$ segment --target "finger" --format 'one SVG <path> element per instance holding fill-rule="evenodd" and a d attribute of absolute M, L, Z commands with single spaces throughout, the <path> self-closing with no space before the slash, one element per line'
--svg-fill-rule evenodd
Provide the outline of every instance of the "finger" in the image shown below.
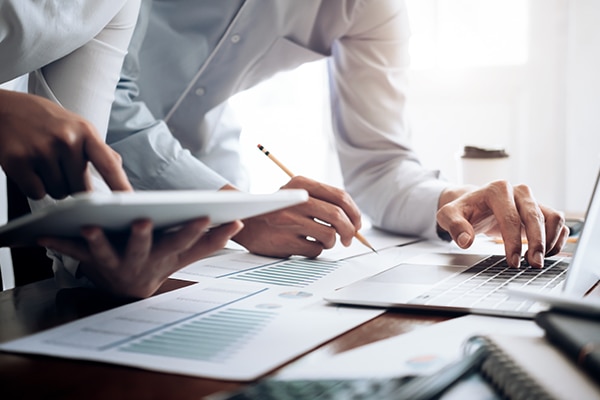
<path fill-rule="evenodd" d="M 307 235 L 302 233 L 307 231 L 300 222 L 309 221 L 307 218 L 295 219 L 289 216 L 293 213 L 288 212 L 268 214 L 270 218 L 275 218 L 278 214 L 277 221 L 283 220 L 289 222 L 281 224 L 273 224 L 273 221 L 265 223 L 264 216 L 252 218 L 244 222 L 245 226 L 251 226 L 250 230 L 243 229 L 234 239 L 242 244 L 250 251 L 254 254 L 262 255 L 271 257 L 286 258 L 295 255 L 313 258 L 318 256 L 323 250 L 323 245 L 319 242 L 307 239 Z M 268 230 L 268 235 L 261 235 L 256 233 Z"/>
<path fill-rule="evenodd" d="M 288 258 L 292 256 L 300 256 L 310 258 L 316 258 L 323 252 L 324 248 L 322 243 L 309 236 L 287 234 L 282 235 L 278 235 L 277 240 L 274 244 L 273 248 L 269 249 L 263 253 L 260 249 L 252 251 L 254 254 L 265 255 L 265 256 L 281 258 Z"/>
<path fill-rule="evenodd" d="M 81 144 L 77 143 L 78 137 L 77 139 L 73 133 L 69 139 L 69 143 L 64 144 L 60 152 L 59 161 L 62 173 L 66 180 L 65 185 L 69 195 L 75 193 L 87 191 L 91 189 L 89 179 L 87 179 L 87 161 L 85 158 Z"/>
<path fill-rule="evenodd" d="M 153 226 L 151 220 L 140 220 L 133 223 L 131 227 L 131 232 L 128 240 L 123 262 L 130 268 L 139 267 L 141 261 L 142 267 L 144 261 L 147 260 L 152 248 L 152 234 Z"/>
<path fill-rule="evenodd" d="M 518 268 L 520 265 L 522 246 L 522 228 L 521 219 L 515 203 L 514 193 L 512 187 L 505 181 L 496 181 L 486 186 L 486 203 L 490 208 L 498 224 L 504 243 L 505 251 L 507 258 L 507 262 L 511 267 Z"/>
<path fill-rule="evenodd" d="M 29 165 L 20 165 L 13 168 L 6 168 L 6 175 L 12 179 L 14 183 L 16 183 L 20 190 L 28 197 L 35 200 L 38 200 L 42 198 L 46 195 L 46 190 L 43 182 L 40 176 L 39 177 Z"/>
<path fill-rule="evenodd" d="M 203 217 L 184 224 L 181 228 L 174 232 L 169 232 L 158 239 L 153 251 L 153 257 L 163 258 L 169 256 L 169 254 L 178 253 L 182 252 L 188 249 L 205 233 L 210 223 L 208 217 Z"/>
<path fill-rule="evenodd" d="M 133 191 L 132 187 L 123 168 L 120 156 L 111 148 L 98 137 L 92 134 L 85 142 L 85 153 L 87 157 L 111 189 L 117 191 Z"/>
<path fill-rule="evenodd" d="M 52 237 L 45 238 L 40 238 L 37 243 L 41 246 L 66 255 L 82 262 L 90 262 L 92 258 L 86 243 L 80 242 L 82 241 L 61 239 Z"/>
<path fill-rule="evenodd" d="M 545 221 L 546 243 L 546 254 L 549 255 L 558 253 L 566 243 L 566 239 L 569 234 L 569 230 L 565 223 L 565 219 L 563 214 L 550 208 L 540 205 L 541 212 L 543 213 Z M 564 238 L 565 243 L 560 242 Z"/>
<path fill-rule="evenodd" d="M 88 248 L 95 264 L 101 265 L 107 269 L 114 269 L 118 268 L 120 259 L 118 255 L 100 228 L 96 227 L 84 227 L 81 231 L 82 236 L 84 237 L 88 244 Z"/>
<path fill-rule="evenodd" d="M 302 188 L 308 191 L 311 197 L 321 200 L 339 207 L 354 226 L 354 232 L 360 230 L 361 226 L 361 214 L 356 204 L 350 195 L 343 190 L 300 176 L 296 176 L 284 187 L 289 188 Z"/>
<path fill-rule="evenodd" d="M 309 236 L 313 237 L 322 243 L 327 248 L 331 248 L 335 243 L 335 232 L 339 234 L 341 242 L 348 247 L 356 233 L 356 229 L 345 212 L 339 207 L 334 204 L 315 198 L 310 198 L 308 202 L 303 203 L 297 207 L 307 216 L 303 224 L 304 232 L 298 232 L 305 236 Z M 322 222 L 324 223 L 315 222 L 315 219 Z"/>
<path fill-rule="evenodd" d="M 188 265 L 197 260 L 208 256 L 225 247 L 228 241 L 240 231 L 243 227 L 243 223 L 240 221 L 235 221 L 211 229 L 203 235 L 187 250 L 180 255 L 179 260 L 179 264 L 182 266 Z"/>
<path fill-rule="evenodd" d="M 284 210 L 277 211 L 244 220 L 244 228 L 235 236 L 234 240 L 242 245 L 252 253 L 272 257 L 286 258 L 295 255 L 310 257 L 317 257 L 323 250 L 322 244 L 314 241 L 310 242 L 306 239 L 307 224 L 314 224 L 315 221 L 307 217 L 295 207 L 290 207 Z"/>
<path fill-rule="evenodd" d="M 331 248 L 335 245 L 337 228 L 328 223 L 334 219 L 327 209 L 336 207 L 328 203 L 317 199 L 311 198 L 308 202 L 294 208 L 268 214 L 262 216 L 270 226 L 271 233 L 278 232 L 270 236 L 283 235 L 288 236 L 288 240 L 292 240 L 296 241 L 298 237 L 304 242 L 306 237 L 311 237 L 321 244 L 321 251 L 325 248 Z M 346 218 L 346 230 L 345 234 L 350 236 L 350 241 L 354 234 L 353 227 Z M 280 245 L 287 247 L 291 245 L 284 242 Z M 334 222 L 338 227 L 342 224 L 338 222 Z M 276 239 L 281 243 L 281 238 Z M 339 218 L 345 218 L 345 215 Z"/>
<path fill-rule="evenodd" d="M 47 158 L 45 157 L 39 159 L 36 163 L 35 169 L 43 182 L 47 193 L 52 197 L 56 199 L 61 199 L 65 197 L 69 194 L 69 190 L 66 177 L 64 175 L 59 161 L 55 156 Z"/>
<path fill-rule="evenodd" d="M 303 236 L 312 238 L 321 244 L 324 249 L 329 249 L 334 247 L 336 242 L 336 229 L 333 227 L 318 221 L 313 220 L 309 227 L 305 232 Z"/>
<path fill-rule="evenodd" d="M 302 237 L 297 240 L 295 246 L 292 246 L 293 254 L 291 255 L 296 255 L 305 257 L 310 258 L 315 258 L 319 256 L 323 251 L 324 247 L 322 243 L 309 236 L 310 237 Z"/>
<path fill-rule="evenodd" d="M 458 203 L 449 203 L 438 210 L 436 217 L 437 223 L 442 230 L 448 232 L 456 244 L 463 249 L 470 247 L 474 241 L 475 233 L 472 226 L 464 214 L 462 206 Z"/>
<path fill-rule="evenodd" d="M 547 250 L 547 256 L 552 256 L 557 254 L 563 249 L 567 242 L 569 235 L 569 228 L 565 225 L 564 225 L 561 230 L 555 243 L 552 247 Z"/>
<path fill-rule="evenodd" d="M 518 185 L 513 188 L 515 202 L 520 218 L 523 227 L 527 238 L 528 245 L 528 249 L 525 255 L 527 261 L 530 266 L 538 268 L 543 267 L 544 260 L 544 256 L 546 252 L 546 234 L 545 219 L 543 213 L 533 197 L 530 188 L 524 185 Z"/>

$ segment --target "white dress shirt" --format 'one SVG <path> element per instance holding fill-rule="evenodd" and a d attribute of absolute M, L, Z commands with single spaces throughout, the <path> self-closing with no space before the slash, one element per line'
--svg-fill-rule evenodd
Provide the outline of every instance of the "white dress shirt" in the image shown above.
<path fill-rule="evenodd" d="M 29 92 L 42 96 L 82 116 L 94 125 L 99 135 L 105 138 L 110 110 L 123 61 L 139 12 L 140 0 L 119 0 L 107 2 L 86 0 L 65 2 L 56 0 L 37 2 L 25 0 L 0 0 L 0 83 L 24 74 L 30 74 Z M 79 262 L 53 252 L 47 254 L 54 260 L 53 267 L 56 275 L 63 284 L 81 284 L 72 280 Z M 44 207 L 55 201 L 47 196 L 39 201 L 29 201 L 32 209 Z M 92 174 L 94 190 L 109 190 L 97 173 Z"/>
<path fill-rule="evenodd" d="M 406 115 L 409 29 L 405 4 L 399 0 L 156 0 L 145 1 L 125 62 L 112 111 L 107 141 L 122 155 L 125 168 L 133 185 L 140 189 L 217 189 L 229 182 L 244 188 L 244 176 L 239 157 L 239 129 L 229 118 L 226 101 L 234 94 L 251 87 L 281 71 L 294 68 L 304 63 L 324 58 L 329 60 L 330 91 L 335 139 L 345 187 L 375 226 L 397 232 L 435 238 L 435 214 L 440 193 L 449 184 L 439 179 L 438 172 L 425 169 L 412 149 Z"/>
<path fill-rule="evenodd" d="M 35 70 L 65 56 L 74 50 L 83 46 L 103 30 L 129 0 L 115 0 L 103 2 L 84 0 L 71 1 L 53 0 L 36 1 L 24 0 L 0 0 L 0 53 L 2 60 L 0 67 L 0 82 L 5 82 L 24 74 Z"/>

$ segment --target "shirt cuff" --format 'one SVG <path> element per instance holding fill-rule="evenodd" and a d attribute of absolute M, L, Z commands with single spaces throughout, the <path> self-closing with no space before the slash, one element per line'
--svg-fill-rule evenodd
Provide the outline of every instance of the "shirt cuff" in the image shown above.
<path fill-rule="evenodd" d="M 132 185 L 138 190 L 215 190 L 224 186 L 228 181 L 192 155 L 189 150 L 185 149 L 171 136 L 163 133 L 168 129 L 162 121 L 143 132 L 139 132 L 119 141 L 112 143 L 111 146 L 121 155 L 123 166 Z"/>
<path fill-rule="evenodd" d="M 229 181 L 208 167 L 193 156 L 189 151 L 184 149 L 177 158 L 168 163 L 155 178 L 153 189 L 174 190 L 217 190 L 226 185 Z"/>
<path fill-rule="evenodd" d="M 421 182 L 410 189 L 410 194 L 403 198 L 404 201 L 392 201 L 384 214 L 385 218 L 381 221 L 381 227 L 387 230 L 407 234 L 414 235 L 428 239 L 440 239 L 437 232 L 437 226 L 436 215 L 440 196 L 443 190 L 448 187 L 448 182 L 438 179 L 430 179 Z"/>

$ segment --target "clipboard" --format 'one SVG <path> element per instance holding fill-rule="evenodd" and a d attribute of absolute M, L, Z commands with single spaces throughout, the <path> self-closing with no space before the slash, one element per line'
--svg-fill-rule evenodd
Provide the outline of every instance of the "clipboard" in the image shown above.
<path fill-rule="evenodd" d="M 176 227 L 187 221 L 202 217 L 209 217 L 213 226 L 270 212 L 307 201 L 308 193 L 301 189 L 288 189 L 268 194 L 252 194 L 236 191 L 204 191 L 200 190 L 119 192 L 104 193 L 94 192 L 81 193 L 11 221 L 0 227 L 0 247 L 16 247 L 34 244 L 38 238 L 45 236 L 72 238 L 80 237 L 81 228 L 85 226 L 100 226 L 109 234 L 127 231 L 133 221 L 141 219 L 152 219 L 155 231 Z"/>

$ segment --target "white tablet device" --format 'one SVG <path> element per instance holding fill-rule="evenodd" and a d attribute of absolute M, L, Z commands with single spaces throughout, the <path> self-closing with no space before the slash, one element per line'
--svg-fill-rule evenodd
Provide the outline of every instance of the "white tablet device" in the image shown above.
<path fill-rule="evenodd" d="M 16 247 L 35 243 L 36 239 L 43 236 L 80 237 L 80 231 L 83 226 L 99 226 L 110 232 L 125 232 L 133 221 L 141 219 L 152 219 L 155 229 L 165 229 L 199 217 L 209 216 L 212 225 L 217 225 L 239 219 L 243 219 L 266 213 L 304 202 L 308 199 L 308 193 L 300 189 L 288 189 L 269 194 L 251 194 L 235 191 L 151 191 L 100 193 L 86 193 L 78 194 L 32 213 L 11 221 L 0 228 L 0 246 Z"/>

